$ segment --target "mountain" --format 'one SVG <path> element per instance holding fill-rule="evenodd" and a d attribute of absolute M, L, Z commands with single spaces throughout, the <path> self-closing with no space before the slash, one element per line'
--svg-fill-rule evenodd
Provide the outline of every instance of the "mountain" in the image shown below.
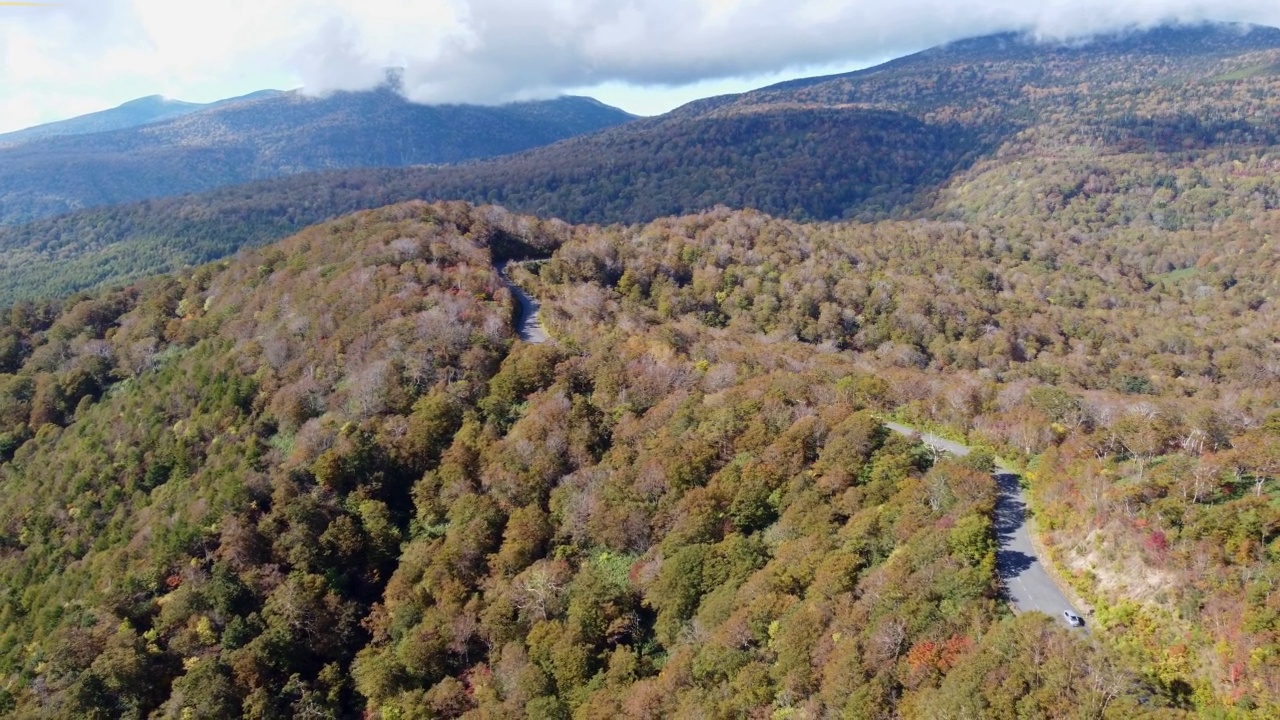
<path fill-rule="evenodd" d="M 0 148 L 52 137 L 90 134 L 136 127 L 221 106 L 275 96 L 282 93 L 275 90 L 263 90 L 243 96 L 221 100 L 211 103 L 191 103 L 156 95 L 129 101 L 115 108 L 12 132 L 0 134 Z"/>
<path fill-rule="evenodd" d="M 1172 229 L 1210 226 L 1224 218 L 1280 206 L 1280 178 L 1271 161 L 1280 127 L 1267 102 L 1280 91 L 1280 30 L 1231 26 L 1170 27 L 1067 45 L 1043 45 L 1009 34 L 963 41 L 847 75 L 811 79 L 693 103 L 661 117 L 640 120 L 515 155 L 451 168 L 362 169 L 285 178 L 179 198 L 88 211 L 0 230 L 0 298 L 38 297 L 204 261 L 277 238 L 345 212 L 412 199 L 458 198 L 579 222 L 636 222 L 723 205 L 752 208 L 795 219 L 994 218 L 1022 215 L 1076 217 L 1093 229 L 1135 225 Z M 179 122 L 201 126 L 199 114 Z"/>
<path fill-rule="evenodd" d="M 588 98 L 570 97 L 496 107 L 470 106 L 427 106 L 409 102 L 390 86 L 367 92 L 341 92 L 318 98 L 291 92 L 205 109 L 161 122 L 115 131 L 47 138 L 0 150 L 0 222 L 13 222 L 66 213 L 78 209 L 174 195 L 307 171 L 342 168 L 453 163 L 515 152 L 632 120 L 631 115 Z"/>
<path fill-rule="evenodd" d="M 800 223 L 724 209 L 636 226 L 578 226 L 459 203 L 409 203 L 347 216 L 217 263 L 60 301 L 17 304 L 0 316 L 0 704 L 6 717 L 341 718 L 617 717 L 1089 718 L 1272 717 L 1280 707 L 1280 668 L 1269 657 L 1280 631 L 1275 589 L 1280 538 L 1280 254 L 1264 238 L 1280 235 L 1280 212 L 1198 233 L 1135 230 L 1093 237 L 1028 216 L 1003 222 Z M 1067 627 L 1055 606 L 1014 614 L 1001 576 L 1029 559 L 1004 545 L 1014 477 L 993 478 L 995 452 L 1024 473 L 1059 584 L 1087 598 L 1088 635 Z M 517 304 L 498 264 L 534 258 L 507 273 L 540 302 L 550 343 L 515 341 Z M 956 460 L 885 428 L 890 416 L 988 449 Z"/>
<path fill-rule="evenodd" d="M 0 315 L 0 715 L 17 718 L 836 718 L 1280 718 L 1280 167 L 1267 106 L 1277 94 L 1275 33 L 1219 27 L 1158 30 L 1077 47 L 1035 46 L 1009 36 L 966 41 L 865 72 L 719 98 L 517 156 L 449 168 L 372 169 L 308 174 L 66 216 L 4 230 L 2 291 L 9 300 L 105 284 L 66 296 L 13 302 Z M 728 199 L 798 219 L 724 207 L 630 224 L 577 224 L 457 201 L 392 200 L 437 195 L 494 196 L 552 213 L 620 220 Z M 1030 567 L 1081 612 L 1088 630 L 1064 622 L 1060 602 L 1006 587 Z M 519 342 L 520 292 L 538 301 L 546 342 Z M 167 267 L 179 269 L 121 285 L 122 278 Z M 1020 546 L 1027 515 L 1040 544 Z"/>
<path fill-rule="evenodd" d="M 894 304 L 929 302 L 929 286 L 907 284 L 973 268 L 959 232 L 940 223 L 810 227 L 732 211 L 651 223 L 622 244 L 619 230 L 572 226 L 465 205 L 408 203 L 346 217 L 228 261 L 61 303 L 20 305 L 0 321 L 0 677 L 0 701 L 9 717 L 381 717 L 754 717 L 802 707 L 814 717 L 1061 717 L 1111 707 L 1115 717 L 1159 717 L 1173 708 L 1161 686 L 1054 620 L 1031 612 L 1015 619 L 1001 602 L 992 524 L 998 491 L 989 456 L 939 461 L 917 442 L 886 432 L 880 415 L 946 404 L 919 372 L 876 367 L 818 346 L 819 338 L 855 335 L 857 322 L 896 324 Z M 544 266 L 515 272 L 541 298 L 559 345 L 514 342 L 512 298 L 494 261 L 550 255 Z M 949 328 L 985 343 L 984 366 L 1009 361 L 1008 344 L 980 328 L 1026 298 L 992 292 L 990 282 L 947 293 L 967 310 L 990 307 Z M 1044 270 L 1010 252 L 1008 276 Z M 780 327 L 814 330 L 810 343 L 785 338 Z M 924 260 L 941 271 L 923 278 L 909 268 Z M 869 259 L 861 272 L 848 265 L 853 252 Z"/>

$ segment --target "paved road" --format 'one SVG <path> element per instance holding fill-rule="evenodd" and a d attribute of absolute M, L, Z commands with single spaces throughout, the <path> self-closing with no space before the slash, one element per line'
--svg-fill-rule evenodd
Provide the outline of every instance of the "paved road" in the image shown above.
<path fill-rule="evenodd" d="M 1017 612 L 1041 611 L 1063 622 L 1063 611 L 1069 609 L 1079 614 L 1048 574 L 1037 557 L 1026 521 L 1026 504 L 1024 492 L 1015 474 L 1001 467 L 994 475 L 1001 489 L 995 512 L 995 530 L 998 538 L 997 567 L 1009 599 Z M 910 436 L 918 435 L 925 444 L 942 451 L 959 456 L 969 455 L 970 449 L 964 445 L 895 423 L 885 423 L 889 429 L 900 434 Z"/>
<path fill-rule="evenodd" d="M 549 339 L 540 317 L 540 304 L 511 280 L 506 271 L 508 263 L 504 262 L 496 266 L 500 275 L 518 303 L 519 307 L 519 313 L 516 324 L 517 333 L 522 340 L 536 344 L 546 343 Z"/>

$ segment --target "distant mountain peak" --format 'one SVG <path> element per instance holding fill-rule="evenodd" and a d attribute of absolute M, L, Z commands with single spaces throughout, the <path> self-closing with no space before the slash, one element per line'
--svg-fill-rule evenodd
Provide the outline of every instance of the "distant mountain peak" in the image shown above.
<path fill-rule="evenodd" d="M 1150 27 L 1135 26 L 1065 38 L 1038 36 L 1029 30 L 1021 32 L 1013 31 L 960 39 L 939 45 L 868 68 L 846 73 L 797 79 L 778 83 L 743 95 L 749 97 L 766 93 L 791 92 L 835 81 L 853 81 L 879 75 L 888 71 L 912 71 L 940 64 L 961 65 L 1013 61 L 1036 64 L 1048 58 L 1081 53 L 1109 53 L 1115 56 L 1135 56 L 1177 58 L 1206 58 L 1223 57 L 1258 51 L 1280 49 L 1280 29 L 1266 26 L 1237 23 L 1201 22 L 1197 23 L 1172 23 Z M 698 109 L 733 101 L 729 98 L 715 98 L 690 104 Z"/>
<path fill-rule="evenodd" d="M 1217 49 L 1240 49 L 1252 45 L 1280 43 L 1280 29 L 1253 24 L 1213 22 L 1208 21 L 1188 23 L 1173 22 L 1149 26 L 1133 25 L 1114 29 L 1059 36 L 1031 31 L 1007 32 L 961 39 L 922 51 L 922 55 L 974 50 L 1049 49 L 1079 50 L 1094 46 L 1120 47 L 1127 46 L 1143 50 L 1172 52 Z"/>
<path fill-rule="evenodd" d="M 156 94 L 128 101 L 118 106 L 114 109 L 132 109 L 156 107 L 185 107 L 200 108 L 205 106 L 202 104 L 188 102 L 171 98 L 167 96 Z"/>
<path fill-rule="evenodd" d="M 115 107 L 81 116 L 36 126 L 0 135 L 0 148 L 7 147 L 49 138 L 92 134 L 132 128 L 173 119 L 203 110 L 280 95 L 280 90 L 261 90 L 249 94 L 208 103 L 194 103 L 156 94 L 130 100 Z"/>
<path fill-rule="evenodd" d="M 391 167 L 465 162 L 522 151 L 627 122 L 635 118 L 622 110 L 578 97 L 494 106 L 422 104 L 408 101 L 396 86 L 401 74 L 392 68 L 383 87 L 366 91 L 336 92 L 318 97 L 287 93 L 225 102 L 217 107 L 198 106 L 151 96 L 92 118 L 82 118 L 42 139 L 29 139 L 0 150 L 0 185 L 6 192 L 0 207 L 0 223 L 51 215 L 85 207 L 178 194 L 305 171 L 360 167 Z M 104 130 L 84 132 L 86 127 L 95 123 Z"/>

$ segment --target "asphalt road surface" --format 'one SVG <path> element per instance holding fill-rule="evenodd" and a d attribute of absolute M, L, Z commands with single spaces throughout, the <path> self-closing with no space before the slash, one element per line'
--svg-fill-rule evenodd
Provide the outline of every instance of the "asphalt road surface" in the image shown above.
<path fill-rule="evenodd" d="M 519 336 L 524 341 L 537 344 L 545 343 L 550 339 L 540 319 L 540 304 L 511 280 L 507 273 L 507 263 L 496 266 L 501 277 L 519 304 L 519 314 L 516 325 L 516 329 Z"/>
<path fill-rule="evenodd" d="M 1066 624 L 1063 613 L 1067 609 L 1080 615 L 1045 570 L 1036 554 L 1027 524 L 1025 496 L 1016 475 L 1002 468 L 994 474 L 1001 490 L 995 513 L 995 529 L 998 541 L 997 568 L 1009 600 L 1018 612 L 1040 611 Z M 897 433 L 909 436 L 919 435 L 922 442 L 936 449 L 958 456 L 967 456 L 971 449 L 958 443 L 894 423 L 886 423 L 887 427 Z"/>

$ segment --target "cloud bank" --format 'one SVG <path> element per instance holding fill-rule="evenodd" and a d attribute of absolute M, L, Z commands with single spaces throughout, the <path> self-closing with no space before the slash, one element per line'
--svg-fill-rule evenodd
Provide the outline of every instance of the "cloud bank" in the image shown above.
<path fill-rule="evenodd" d="M 1048 38 L 1065 39 L 1107 31 L 1166 23 L 1223 20 L 1280 25 L 1280 5 L 1271 0 L 632 0 L 112 0 L 70 0 L 58 8 L 0 8 L 0 125 L 11 125 L 22 118 L 83 111 L 103 97 L 142 87 L 175 94 L 210 94 L 217 88 L 254 89 L 264 79 L 293 82 L 315 92 L 369 87 L 383 79 L 386 67 L 403 67 L 406 94 L 419 102 L 498 102 L 552 96 L 566 89 L 606 83 L 676 86 L 716 78 L 751 76 L 793 68 L 887 57 L 955 39 L 1000 31 L 1026 31 Z"/>

